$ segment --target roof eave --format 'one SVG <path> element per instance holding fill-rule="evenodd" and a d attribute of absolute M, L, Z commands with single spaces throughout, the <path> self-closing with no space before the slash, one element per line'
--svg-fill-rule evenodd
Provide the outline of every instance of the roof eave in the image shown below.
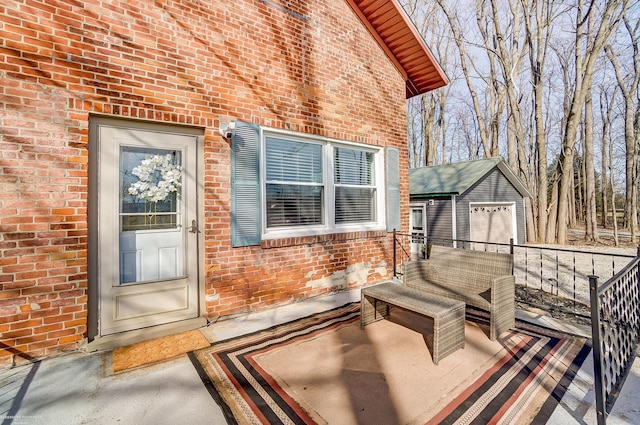
<path fill-rule="evenodd" d="M 529 198 L 533 197 L 531 193 L 527 187 L 522 181 L 504 161 L 500 161 L 497 166 L 501 170 L 503 174 L 510 182 L 521 194 L 524 197 L 529 197 Z"/>
<path fill-rule="evenodd" d="M 455 192 L 442 192 L 444 193 L 440 193 L 418 194 L 411 194 L 410 197 L 412 199 L 425 199 L 443 197 L 448 197 L 461 195 L 459 193 Z"/>
<path fill-rule="evenodd" d="M 397 0 L 346 0 L 356 14 L 378 43 L 402 76 L 406 83 L 406 97 L 409 98 L 447 85 L 449 81 L 446 75 L 421 36 Z M 379 11 L 383 5 L 386 11 L 381 17 Z M 412 51 L 411 55 L 407 56 L 406 51 Z M 393 31 L 388 30 L 393 26 Z M 403 42 L 397 42 L 400 38 Z"/>

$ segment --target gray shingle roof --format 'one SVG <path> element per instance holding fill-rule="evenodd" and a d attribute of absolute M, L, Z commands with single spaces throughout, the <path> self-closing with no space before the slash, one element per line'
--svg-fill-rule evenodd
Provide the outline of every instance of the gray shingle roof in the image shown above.
<path fill-rule="evenodd" d="M 459 195 L 463 193 L 494 168 L 499 167 L 505 176 L 524 197 L 532 196 L 524 185 L 508 166 L 500 156 L 490 158 L 418 168 L 409 170 L 409 190 L 411 196 Z"/>

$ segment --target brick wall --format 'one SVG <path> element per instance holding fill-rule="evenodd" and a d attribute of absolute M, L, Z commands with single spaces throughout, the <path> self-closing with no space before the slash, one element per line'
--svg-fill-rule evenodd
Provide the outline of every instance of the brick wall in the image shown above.
<path fill-rule="evenodd" d="M 251 310 L 379 280 L 391 273 L 391 238 L 384 232 L 365 232 L 265 242 L 260 246 L 233 249 L 230 244 L 230 144 L 215 133 L 219 122 L 231 118 L 267 126 L 375 145 L 399 147 L 402 163 L 407 163 L 403 79 L 344 0 L 266 1 L 257 0 L 144 2 L 130 1 L 52 1 L 18 0 L 0 5 L 0 299 L 0 367 L 79 347 L 87 335 L 88 286 L 87 275 L 87 225 L 88 125 L 91 114 L 191 125 L 205 128 L 204 230 L 207 317 L 219 316 Z M 402 198 L 408 200 L 408 170 L 401 168 Z M 403 205 L 403 228 L 408 224 L 408 202 Z"/>

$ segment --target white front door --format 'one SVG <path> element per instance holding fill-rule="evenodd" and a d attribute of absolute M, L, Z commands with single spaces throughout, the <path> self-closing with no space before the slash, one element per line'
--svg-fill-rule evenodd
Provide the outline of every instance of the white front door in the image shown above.
<path fill-rule="evenodd" d="M 99 245 L 99 332 L 101 336 L 199 317 L 198 285 L 196 153 L 198 137 L 194 135 L 106 125 L 98 125 L 99 153 L 98 237 Z"/>

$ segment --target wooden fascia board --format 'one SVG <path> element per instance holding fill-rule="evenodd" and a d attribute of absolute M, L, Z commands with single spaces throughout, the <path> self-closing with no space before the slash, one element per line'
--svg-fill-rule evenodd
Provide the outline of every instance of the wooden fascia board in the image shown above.
<path fill-rule="evenodd" d="M 447 85 L 449 82 L 449 80 L 438 62 L 433 55 L 420 34 L 417 31 L 414 25 L 409 20 L 404 11 L 404 10 L 397 0 L 391 0 L 394 4 L 398 10 L 401 15 L 403 20 L 407 21 L 407 27 L 414 37 L 417 42 L 428 56 L 430 61 L 433 65 L 444 84 L 442 85 Z"/>
<path fill-rule="evenodd" d="M 402 77 L 405 82 L 408 81 L 408 76 L 406 71 L 403 66 L 399 63 L 397 59 L 375 29 L 371 24 L 368 19 L 353 0 L 346 0 L 346 1 L 363 24 L 369 31 L 374 38 L 392 62 Z"/>
<path fill-rule="evenodd" d="M 532 197 L 532 195 L 528 188 L 509 166 L 502 160 L 497 166 L 502 173 L 505 177 L 520 193 L 524 197 Z"/>

